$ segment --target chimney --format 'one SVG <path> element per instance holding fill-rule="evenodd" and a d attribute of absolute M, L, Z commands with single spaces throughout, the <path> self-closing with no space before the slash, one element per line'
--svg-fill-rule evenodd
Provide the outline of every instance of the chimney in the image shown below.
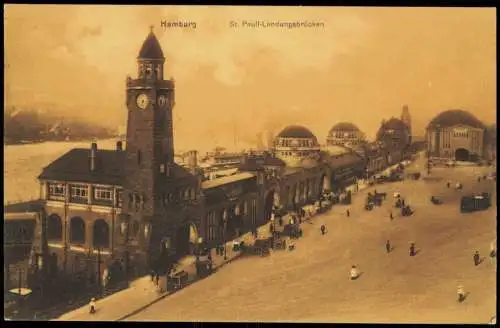
<path fill-rule="evenodd" d="M 96 167 L 96 161 L 97 147 L 97 143 L 93 143 L 91 144 L 90 157 L 90 170 L 91 172 L 95 171 Z"/>
<path fill-rule="evenodd" d="M 167 177 L 170 177 L 171 175 L 171 163 L 167 163 L 166 165 L 166 169 L 165 173 Z"/>
<path fill-rule="evenodd" d="M 193 151 L 189 151 L 188 156 L 188 167 L 193 170 L 197 168 L 197 151 L 195 150 L 191 150 Z"/>
<path fill-rule="evenodd" d="M 243 154 L 241 160 L 241 164 L 247 164 L 248 160 L 248 156 L 247 154 Z"/>
<path fill-rule="evenodd" d="M 122 141 L 118 141 L 116 144 L 116 150 L 118 151 L 120 151 L 124 150 L 122 148 Z"/>

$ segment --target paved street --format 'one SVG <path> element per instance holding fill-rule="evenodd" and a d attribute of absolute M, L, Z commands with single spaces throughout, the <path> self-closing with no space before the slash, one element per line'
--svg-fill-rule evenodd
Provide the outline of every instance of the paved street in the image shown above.
<path fill-rule="evenodd" d="M 453 169 L 437 168 L 430 173 L 435 179 L 400 182 L 375 186 L 378 192 L 388 192 L 388 199 L 381 207 L 369 212 L 363 209 L 365 194 L 373 188 L 362 191 L 354 197 L 354 203 L 350 206 L 351 218 L 345 216 L 346 206 L 335 206 L 332 211 L 303 224 L 304 237 L 296 242 L 296 251 L 277 251 L 265 258 L 243 258 L 223 268 L 216 274 L 154 304 L 143 311 L 126 319 L 133 321 L 259 321 L 351 322 L 461 323 L 487 323 L 496 311 L 496 263 L 487 258 L 480 266 L 474 267 L 471 255 L 478 249 L 483 257 L 488 255 L 490 243 L 496 238 L 496 201 L 488 211 L 465 214 L 459 214 L 459 200 L 462 195 L 474 191 L 492 191 L 496 188 L 493 181 L 476 182 L 477 175 L 488 168 L 458 167 Z M 399 191 L 416 212 L 410 217 L 401 217 L 395 211 L 391 197 L 394 191 Z M 467 300 L 460 305 L 456 300 L 456 290 L 460 283 L 469 294 Z M 355 263 L 363 274 L 358 281 L 349 281 L 349 269 Z M 446 189 L 446 179 L 459 180 L 464 184 L 464 190 Z M 413 240 L 420 251 L 416 257 L 408 257 L 408 245 Z M 441 196 L 446 203 L 439 206 L 430 204 L 430 195 Z M 395 249 L 388 255 L 385 250 L 385 242 L 389 238 Z M 322 237 L 319 230 L 321 224 L 326 224 L 328 233 Z M 395 215 L 394 221 L 388 220 L 391 209 Z M 417 166 L 424 167 L 421 158 Z"/>
<path fill-rule="evenodd" d="M 71 321 L 115 321 L 124 318 L 145 306 L 158 301 L 158 300 L 170 296 L 165 292 L 159 293 L 148 275 L 131 282 L 129 288 L 106 297 L 97 301 L 97 312 L 94 314 L 89 314 L 89 306 L 86 305 L 64 314 L 56 320 Z M 222 268 L 225 264 L 229 264 L 238 257 L 241 253 L 232 251 L 232 242 L 228 242 L 227 247 L 227 260 L 224 260 L 223 256 L 217 256 L 212 249 L 214 268 Z M 177 270 L 183 270 L 189 273 L 190 282 L 196 279 L 196 271 L 194 265 L 194 256 L 183 259 L 179 265 Z M 238 241 L 244 240 L 246 244 L 250 244 L 253 240 L 252 234 L 248 233 L 238 238 Z M 263 238 L 268 235 L 268 225 L 258 228 L 259 236 Z"/>

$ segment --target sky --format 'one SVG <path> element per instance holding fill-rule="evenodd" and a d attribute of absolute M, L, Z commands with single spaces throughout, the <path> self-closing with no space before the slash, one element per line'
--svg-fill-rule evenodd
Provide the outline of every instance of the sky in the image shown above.
<path fill-rule="evenodd" d="M 487 123 L 496 122 L 496 8 L 272 7 L 186 6 L 4 5 L 5 81 L 4 106 L 36 107 L 116 127 L 126 124 L 125 83 L 126 75 L 137 76 L 136 56 L 152 25 L 166 56 L 165 75 L 176 80 L 176 106 L 173 111 L 176 148 L 187 149 L 219 145 L 231 147 L 236 133 L 239 144 L 254 143 L 256 134 L 261 131 L 278 131 L 290 123 L 307 126 L 322 143 L 333 124 L 344 121 L 355 123 L 369 138 L 373 138 L 383 118 L 399 117 L 403 105 L 409 105 L 414 134 L 423 135 L 426 124 L 437 114 L 448 109 L 465 109 Z M 280 28 L 257 28 L 241 27 L 243 21 L 306 21 L 323 23 L 322 27 Z M 195 22 L 196 28 L 161 28 L 161 20 Z M 238 23 L 240 27 L 230 27 L 230 21 Z"/>

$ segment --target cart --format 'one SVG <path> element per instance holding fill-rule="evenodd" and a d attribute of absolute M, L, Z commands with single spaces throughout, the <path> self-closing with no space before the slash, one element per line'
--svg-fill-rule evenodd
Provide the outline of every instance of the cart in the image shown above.
<path fill-rule="evenodd" d="M 244 249 L 245 253 L 252 255 L 262 256 L 266 256 L 270 254 L 269 249 L 272 245 L 271 244 L 271 239 L 273 238 L 268 238 L 266 239 L 257 239 L 254 244 L 249 246 Z"/>
<path fill-rule="evenodd" d="M 275 237 L 273 241 L 273 249 L 278 250 L 285 250 L 286 248 L 286 239 L 279 237 Z"/>
<path fill-rule="evenodd" d="M 168 276 L 167 279 L 167 289 L 168 291 L 172 291 L 177 290 L 182 288 L 187 284 L 188 280 L 188 273 L 182 270 L 174 274 Z"/>
<path fill-rule="evenodd" d="M 431 200 L 431 202 L 435 205 L 441 205 L 443 202 L 441 200 L 434 196 L 432 196 L 430 200 Z"/>
<path fill-rule="evenodd" d="M 300 231 L 300 226 L 295 224 L 289 224 L 285 225 L 283 230 L 280 234 L 280 236 L 288 237 L 293 238 L 298 238 L 299 236 Z"/>

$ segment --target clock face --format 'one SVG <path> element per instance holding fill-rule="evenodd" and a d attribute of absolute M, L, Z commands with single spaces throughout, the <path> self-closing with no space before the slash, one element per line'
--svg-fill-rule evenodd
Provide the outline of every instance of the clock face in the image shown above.
<path fill-rule="evenodd" d="M 138 107 L 142 109 L 146 109 L 148 107 L 149 103 L 149 99 L 147 95 L 145 94 L 140 94 L 137 98 L 136 100 L 137 104 Z"/>
<path fill-rule="evenodd" d="M 160 95 L 158 98 L 158 105 L 161 107 L 165 107 L 167 105 L 168 101 L 168 97 L 165 95 Z"/>

